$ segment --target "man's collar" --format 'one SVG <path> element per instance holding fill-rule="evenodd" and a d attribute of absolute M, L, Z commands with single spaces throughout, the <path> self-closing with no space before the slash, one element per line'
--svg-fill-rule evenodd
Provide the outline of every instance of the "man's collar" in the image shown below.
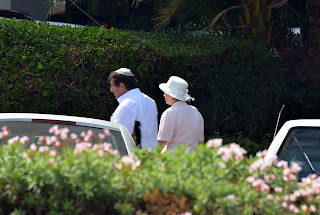
<path fill-rule="evenodd" d="M 139 88 L 135 88 L 135 89 L 130 90 L 125 93 L 118 98 L 117 101 L 120 103 L 125 99 L 130 97 L 137 93 L 141 92 Z"/>

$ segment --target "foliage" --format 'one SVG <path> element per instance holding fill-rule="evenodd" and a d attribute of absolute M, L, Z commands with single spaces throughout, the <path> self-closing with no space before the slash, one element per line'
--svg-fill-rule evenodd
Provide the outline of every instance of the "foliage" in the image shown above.
<path fill-rule="evenodd" d="M 160 7 L 158 13 L 158 14 L 154 20 L 155 22 L 155 30 L 162 30 L 168 27 L 171 27 L 175 29 L 179 27 L 180 29 L 192 31 L 194 30 L 205 29 L 210 23 L 216 14 L 225 9 L 232 6 L 241 4 L 242 2 L 238 0 L 227 1 L 209 0 L 190 1 L 180 0 L 159 0 Z M 233 27 L 237 26 L 236 22 L 238 13 L 231 13 L 225 17 L 224 22 L 219 23 L 215 29 L 216 31 L 220 30 L 226 33 L 227 28 L 229 32 L 234 30 Z M 226 28 L 226 22 L 228 27 Z"/>
<path fill-rule="evenodd" d="M 245 137 L 240 133 L 236 133 L 231 136 L 229 136 L 225 134 L 223 135 L 218 132 L 214 132 L 210 139 L 215 139 L 217 138 L 222 139 L 224 144 L 236 143 L 247 151 L 247 156 L 254 156 L 257 152 L 262 151 L 267 149 L 270 144 L 272 140 L 272 137 L 270 133 L 266 134 L 262 140 L 262 141 L 258 143 L 250 140 L 250 139 Z"/>
<path fill-rule="evenodd" d="M 104 148 L 87 147 L 81 152 L 75 151 L 71 148 L 64 148 L 57 153 L 52 153 L 55 149 L 51 145 L 45 150 L 32 147 L 26 148 L 27 141 L 22 138 L 10 138 L 7 145 L 0 147 L 0 207 L 4 214 L 56 214 L 182 214 L 186 212 L 196 214 L 311 214 L 318 211 L 319 206 L 319 178 L 313 175 L 299 183 L 295 177 L 301 168 L 295 164 L 289 165 L 285 162 L 278 162 L 277 167 L 268 165 L 262 160 L 266 152 L 258 153 L 256 157 L 245 158 L 246 151 L 236 144 L 222 145 L 222 139 L 211 139 L 206 145 L 200 145 L 194 153 L 187 152 L 183 147 L 178 148 L 174 153 L 170 152 L 160 155 L 160 148 L 157 152 L 135 150 L 136 155 L 120 157 L 114 151 Z"/>
<path fill-rule="evenodd" d="M 166 82 L 171 75 L 176 75 L 185 79 L 189 84 L 189 92 L 197 100 L 192 104 L 199 109 L 205 120 L 205 133 L 208 137 L 212 135 L 214 131 L 230 135 L 241 132 L 244 137 L 248 137 L 258 143 L 265 133 L 271 133 L 274 127 L 279 109 L 286 100 L 291 100 L 295 92 L 290 89 L 292 82 L 289 76 L 280 70 L 280 58 L 266 51 L 262 45 L 256 45 L 248 41 L 220 38 L 209 35 L 191 35 L 124 31 L 112 29 L 107 30 L 95 27 L 77 28 L 43 25 L 39 25 L 33 22 L 22 22 L 2 20 L 0 26 L 0 85 L 0 112 L 29 112 L 48 113 L 83 116 L 108 120 L 116 107 L 117 102 L 109 91 L 107 80 L 110 71 L 123 67 L 128 67 L 136 74 L 142 91 L 154 99 L 157 103 L 159 116 L 167 107 L 163 99 L 162 93 L 158 88 L 159 83 Z"/>

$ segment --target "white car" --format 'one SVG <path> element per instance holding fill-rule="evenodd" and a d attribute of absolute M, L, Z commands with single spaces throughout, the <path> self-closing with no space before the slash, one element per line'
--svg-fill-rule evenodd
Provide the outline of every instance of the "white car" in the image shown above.
<path fill-rule="evenodd" d="M 56 125 L 60 128 L 69 128 L 69 134 L 73 133 L 78 135 L 79 138 L 82 131 L 87 132 L 90 130 L 94 132 L 95 134 L 104 133 L 104 129 L 108 129 L 110 131 L 110 135 L 107 138 L 107 142 L 111 143 L 113 150 L 117 150 L 120 155 L 131 155 L 136 147 L 135 143 L 131 135 L 125 126 L 107 121 L 89 118 L 72 116 L 45 114 L 23 113 L 0 113 L 0 130 L 3 126 L 7 126 L 10 131 L 10 137 L 20 136 L 19 137 L 25 136 L 29 137 L 30 142 L 37 142 L 37 139 L 41 136 L 53 136 L 49 132 L 50 128 Z"/>
<path fill-rule="evenodd" d="M 302 168 L 301 172 L 299 174 L 299 178 L 305 177 L 310 174 L 319 174 L 320 170 L 320 119 L 302 119 L 300 120 L 291 120 L 286 122 L 281 128 L 275 137 L 268 149 L 267 155 L 265 156 L 265 160 L 268 164 L 272 164 L 272 160 L 276 155 L 280 160 L 284 160 L 289 162 L 298 162 Z"/>

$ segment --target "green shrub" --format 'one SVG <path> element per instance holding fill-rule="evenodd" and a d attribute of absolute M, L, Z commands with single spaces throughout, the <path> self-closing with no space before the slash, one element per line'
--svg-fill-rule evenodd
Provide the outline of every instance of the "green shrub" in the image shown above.
<path fill-rule="evenodd" d="M 26 149 L 25 144 L 21 144 L 18 137 L 8 140 L 9 145 L 0 146 L 0 207 L 4 214 L 151 214 L 181 214 L 187 212 L 194 214 L 308 214 L 318 213 L 319 206 L 319 188 L 320 178 L 314 175 L 298 183 L 296 176 L 301 168 L 293 163 L 290 168 L 286 162 L 279 162 L 277 167 L 267 165 L 263 160 L 264 152 L 260 153 L 255 157 L 248 158 L 244 156 L 245 150 L 236 144 L 222 145 L 222 139 L 214 139 L 198 147 L 196 152 L 192 153 L 188 152 L 182 147 L 178 148 L 175 153 L 167 152 L 161 155 L 159 150 L 155 152 L 136 150 L 135 155 L 119 157 L 116 152 L 103 148 L 92 147 L 81 151 L 65 148 L 61 150 L 56 150 L 54 146 L 44 149 L 31 147 Z M 61 151 L 56 154 L 52 150 Z"/>
<path fill-rule="evenodd" d="M 255 156 L 256 153 L 260 151 L 262 151 L 268 148 L 272 139 L 272 137 L 270 133 L 266 134 L 260 143 L 259 143 L 252 141 L 248 138 L 244 137 L 241 133 L 237 133 L 231 136 L 225 135 L 227 134 L 222 135 L 218 132 L 214 132 L 212 136 L 211 135 L 211 139 L 219 138 L 223 139 L 224 144 L 236 143 L 238 144 L 247 151 L 247 156 L 251 156 L 249 155 Z"/>
<path fill-rule="evenodd" d="M 161 113 L 167 108 L 161 92 L 158 88 L 159 83 L 167 81 L 170 76 L 176 75 L 186 79 L 189 84 L 189 93 L 197 99 L 193 103 L 203 115 L 205 120 L 205 134 L 208 139 L 215 131 L 230 135 L 241 132 L 243 136 L 260 143 L 264 133 L 270 133 L 275 124 L 279 108 L 284 103 L 291 100 L 294 93 L 290 88 L 292 81 L 280 68 L 281 59 L 274 56 L 261 45 L 255 45 L 248 41 L 214 37 L 210 35 L 202 35 L 194 36 L 178 34 L 153 33 L 105 29 L 94 27 L 78 28 L 44 25 L 40 25 L 30 21 L 22 22 L 6 20 L 0 20 L 0 93 L 0 112 L 32 112 L 61 114 L 83 116 L 104 119 L 109 119 L 117 104 L 109 90 L 107 79 L 109 72 L 120 67 L 130 67 L 138 77 L 141 90 L 156 100 L 160 117 Z"/>

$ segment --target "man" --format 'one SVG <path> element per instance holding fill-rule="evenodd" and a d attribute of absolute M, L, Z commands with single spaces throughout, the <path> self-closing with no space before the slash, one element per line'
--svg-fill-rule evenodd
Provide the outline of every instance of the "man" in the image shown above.
<path fill-rule="evenodd" d="M 170 107 L 164 111 L 161 117 L 160 122 L 158 136 L 158 143 L 162 145 L 166 144 L 162 152 L 169 150 L 174 151 L 177 146 L 182 144 L 186 145 L 189 151 L 195 151 L 197 145 L 204 141 L 204 121 L 202 116 L 200 112 L 195 107 L 188 104 L 185 102 L 191 100 L 195 100 L 188 93 L 188 83 L 183 79 L 179 77 L 175 76 L 171 76 L 167 83 L 163 83 L 158 86 L 164 93 L 164 97 L 166 102 Z"/>
<path fill-rule="evenodd" d="M 110 92 L 112 92 L 119 103 L 117 108 L 111 117 L 110 121 L 116 123 L 126 126 L 132 135 L 135 130 L 136 140 L 138 145 L 141 145 L 142 148 L 151 148 L 153 151 L 157 145 L 157 129 L 158 131 L 157 107 L 155 101 L 140 91 L 137 81 L 134 76 L 130 69 L 125 68 L 121 68 L 117 70 L 110 73 L 108 80 L 111 85 Z"/>

